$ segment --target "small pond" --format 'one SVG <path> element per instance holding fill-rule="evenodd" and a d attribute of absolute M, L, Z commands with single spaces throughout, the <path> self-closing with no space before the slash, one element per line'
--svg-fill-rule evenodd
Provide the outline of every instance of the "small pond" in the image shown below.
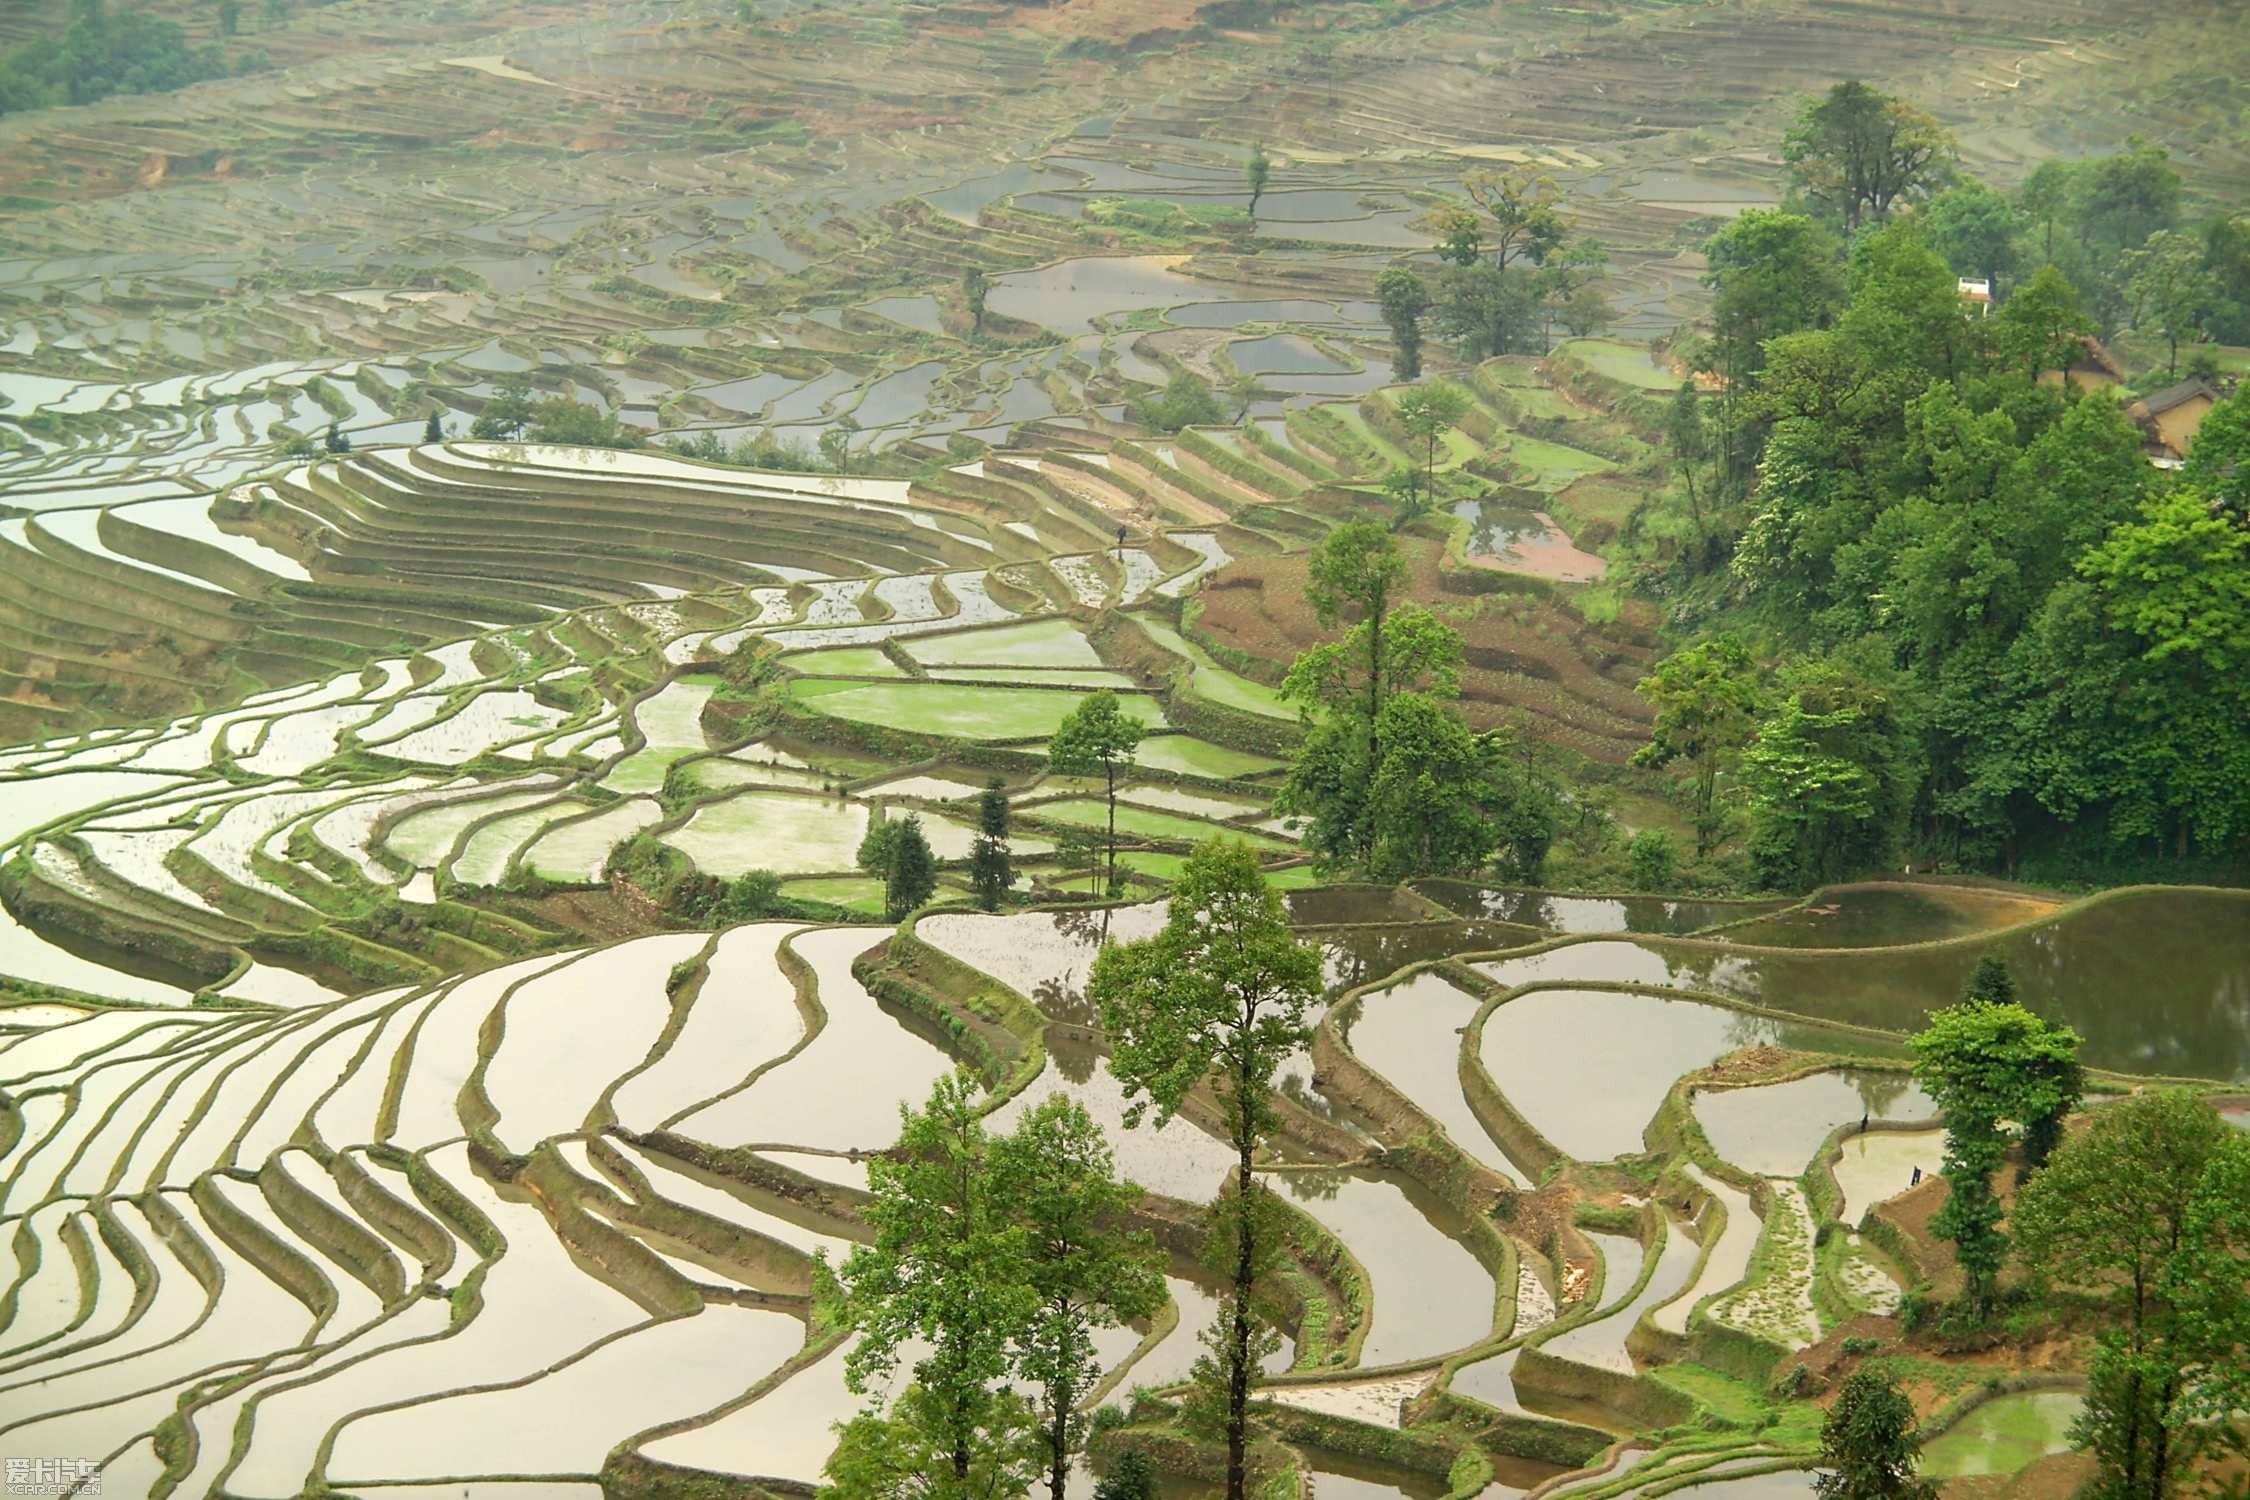
<path fill-rule="evenodd" d="M 1499 569 L 1565 581 L 1586 581 L 1601 577 L 1606 570 L 1606 561 L 1575 546 L 1565 532 L 1546 514 L 1488 501 L 1462 501 L 1451 507 L 1451 513 L 1470 527 L 1465 547 L 1466 555 Z"/>
<path fill-rule="evenodd" d="M 1227 346 L 1227 355 L 1238 370 L 1247 374 L 1295 373 L 1302 374 L 1341 372 L 1349 367 L 1330 357 L 1308 340 L 1296 335 L 1277 334 L 1255 339 L 1237 341 Z"/>
<path fill-rule="evenodd" d="M 2021 1392 L 1997 1397 L 1980 1405 L 1924 1447 L 1922 1474 L 1934 1478 L 2017 1473 L 2035 1459 L 2070 1448 L 2069 1431 L 2084 1402 L 2079 1391 Z"/>

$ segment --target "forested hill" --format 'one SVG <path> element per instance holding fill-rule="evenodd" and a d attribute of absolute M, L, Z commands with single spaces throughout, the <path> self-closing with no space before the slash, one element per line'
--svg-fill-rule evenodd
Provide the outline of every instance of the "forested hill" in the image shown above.
<path fill-rule="evenodd" d="M 1758 878 L 1788 888 L 1903 863 L 2082 878 L 2239 868 L 2250 826 L 2250 398 L 2239 390 L 2207 416 L 2183 467 L 2157 467 L 2116 388 L 2083 373 L 2101 335 L 2136 339 L 2150 388 L 2200 374 L 2225 389 L 2210 340 L 2239 338 L 2250 296 L 2250 219 L 2226 205 L 2187 208 L 2165 153 L 2138 143 L 2114 159 L 2041 169 L 2014 199 L 1946 175 L 1943 151 L 1886 186 L 1847 180 L 1846 143 L 1820 138 L 1821 116 L 1851 85 L 1808 108 L 1787 143 L 1801 192 L 1784 208 L 1746 212 L 1710 240 L 1711 335 L 1676 350 L 1702 378 L 1675 396 L 1668 423 L 1675 463 L 1673 493 L 1635 519 L 1643 585 L 1668 596 L 1683 647 L 1643 688 L 1663 708 L 1648 761 L 1687 758 L 1734 775 Z M 1993 279 L 1996 307 L 1962 295 L 1962 276 Z"/>

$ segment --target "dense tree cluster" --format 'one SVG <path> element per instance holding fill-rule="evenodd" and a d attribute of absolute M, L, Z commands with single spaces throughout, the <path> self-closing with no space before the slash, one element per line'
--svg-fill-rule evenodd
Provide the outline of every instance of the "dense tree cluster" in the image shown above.
<path fill-rule="evenodd" d="M 1596 284 L 1608 265 L 1607 249 L 1596 239 L 1576 235 L 1554 180 L 1522 170 L 1477 169 L 1463 177 L 1464 199 L 1448 199 L 1427 210 L 1416 223 L 1432 235 L 1441 268 L 1430 278 L 1407 266 L 1389 268 L 1377 279 L 1378 306 L 1393 335 L 1398 373 L 1410 380 L 1419 374 L 1425 325 L 1471 360 L 1512 353 L 1546 353 L 1558 327 L 1578 336 L 1594 332 L 1610 323 L 1614 312 Z"/>
<path fill-rule="evenodd" d="M 564 396 L 535 400 L 528 379 L 520 374 L 503 376 L 471 425 L 470 437 L 481 440 L 520 440 L 580 447 L 632 448 L 640 446 L 646 434 L 624 422 L 613 412 Z M 675 443 L 679 451 L 690 451 Z"/>
<path fill-rule="evenodd" d="M 1226 420 L 1225 408 L 1207 381 L 1192 372 L 1183 370 L 1174 375 L 1162 390 L 1146 393 L 1131 403 L 1130 414 L 1135 423 L 1156 432 L 1175 433 L 1186 427 L 1219 424 Z"/>
<path fill-rule="evenodd" d="M 2177 474 L 2155 468 L 2114 393 L 2068 376 L 2100 320 L 2086 310 L 2115 293 L 2145 326 L 2157 293 L 2135 304 L 2130 289 L 2160 254 L 2179 256 L 2177 182 L 2157 150 L 2138 146 L 2123 157 L 2061 169 L 2035 197 L 2058 203 L 2055 247 L 2079 258 L 2070 269 L 2044 261 L 2048 238 L 2026 209 L 1971 183 L 1854 183 L 1844 166 L 1822 168 L 1827 217 L 1779 209 L 1747 211 L 1710 241 L 1708 277 L 1715 294 L 1710 338 L 1682 346 L 1704 379 L 1677 396 L 1667 418 L 1680 510 L 1652 506 L 1627 529 L 1651 586 L 1675 596 L 1675 618 L 1709 618 L 1743 646 L 1718 673 L 1707 656 L 1657 671 L 1658 741 L 1645 760 L 1693 766 L 1698 827 L 1716 827 L 1723 786 L 1737 794 L 1759 878 L 1786 887 L 1910 861 L 2019 869 L 2026 856 L 2083 869 L 2137 860 L 2231 857 L 2250 833 L 2250 533 L 2243 526 L 2250 397 L 2238 392 L 2207 419 L 2210 439 Z M 1958 294 L 1958 273 L 2009 275 L 2037 258 L 1989 314 Z M 1757 706 L 1738 743 L 1703 743 L 1695 723 L 1728 718 L 1748 693 Z M 1799 130 L 1801 172 L 1819 135 Z"/>
<path fill-rule="evenodd" d="M 180 25 L 129 7 L 112 14 L 102 0 L 72 0 L 70 22 L 56 34 L 44 36 L 0 57 L 0 114 L 49 106 L 90 103 L 113 95 L 165 92 L 236 72 L 219 46 L 193 47 Z M 238 71 L 252 71 L 263 59 L 246 55 Z"/>
<path fill-rule="evenodd" d="M 1458 695 L 1462 645 L 1458 633 L 1423 606 L 1401 601 L 1406 563 L 1386 528 L 1362 518 L 1332 529 L 1311 560 L 1309 594 L 1324 627 L 1346 626 L 1342 635 L 1299 656 L 1281 691 L 1304 710 L 1307 729 L 1275 808 L 1305 820 L 1304 843 L 1325 863 L 1389 881 L 1424 874 L 1474 874 L 1490 866 L 1510 880 L 1536 880 L 1562 818 L 1561 790 L 1512 732 L 1472 732 L 1450 700 Z"/>
<path fill-rule="evenodd" d="M 1038 1479 L 1059 1500 L 1089 1433 L 1085 1399 L 1102 1375 L 1094 1334 L 1151 1317 L 1166 1301 L 1163 1253 L 1131 1221 L 1141 1190 L 1121 1180 L 1102 1127 L 1068 1094 L 1033 1103 L 1006 1136 L 990 1132 L 979 1086 L 965 1072 L 939 1081 L 921 1110 L 904 1110 L 897 1145 L 869 1162 L 868 1242 L 815 1273 L 820 1327 L 857 1333 L 844 1359 L 851 1389 L 871 1395 L 906 1373 L 905 1389 L 845 1425 L 825 1470 L 838 1500 L 1000 1500 L 1029 1493 Z M 1214 1106 L 1238 1167 L 1209 1217 L 1205 1260 L 1226 1285 L 1182 1414 L 1189 1430 L 1226 1443 L 1230 1500 L 1245 1500 L 1249 1385 L 1277 1340 L 1256 1306 L 1262 1284 L 1286 1252 L 1282 1210 L 1253 1170 L 1259 1149 L 1277 1125 L 1272 1087 L 1279 1068 L 1306 1045 L 1308 1012 L 1320 989 L 1320 956 L 1293 936 L 1277 892 L 1267 886 L 1254 853 L 1239 841 L 1215 837 L 1191 853 L 1175 885 L 1166 927 L 1142 942 L 1102 946 L 1087 982 L 1127 1104 L 1125 1125 L 1169 1121 L 1195 1098 Z M 1128 1449 L 1096 1493 L 1119 1500 L 1147 1500 L 1154 1476 Z"/>
<path fill-rule="evenodd" d="M 1074 1099 L 1055 1095 L 1032 1107 L 1006 1137 L 988 1134 L 979 1087 L 963 1073 L 939 1081 L 923 1109 L 907 1111 L 893 1152 L 870 1160 L 867 1223 L 874 1237 L 837 1266 L 821 1265 L 816 1292 L 823 1321 L 852 1327 L 860 1335 L 845 1355 L 846 1378 L 856 1392 L 876 1391 L 901 1364 L 911 1361 L 911 1383 L 885 1413 L 869 1412 L 844 1425 L 827 1467 L 835 1494 L 857 1500 L 914 1496 L 999 1497 L 1024 1495 L 1043 1471 L 1053 1500 L 1063 1500 L 1067 1473 L 1086 1436 L 1081 1402 L 1101 1375 L 1092 1334 L 1151 1314 L 1165 1299 L 1161 1256 L 1147 1235 L 1125 1227 L 1139 1190 L 1117 1179 L 1113 1153 L 1100 1127 Z"/>

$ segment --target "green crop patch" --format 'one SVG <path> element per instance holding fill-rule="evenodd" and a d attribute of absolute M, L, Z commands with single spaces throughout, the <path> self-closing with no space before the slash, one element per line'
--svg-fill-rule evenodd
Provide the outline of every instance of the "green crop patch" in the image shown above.
<path fill-rule="evenodd" d="M 1075 691 L 920 682 L 866 685 L 804 678 L 791 684 L 791 693 L 815 712 L 864 724 L 925 734 L 984 741 L 1020 740 L 1051 735 L 1085 695 Z M 1165 722 L 1161 707 L 1152 697 L 1124 694 L 1120 700 L 1125 713 L 1148 727 L 1161 727 Z"/>
<path fill-rule="evenodd" d="M 1121 834 L 1129 833 L 1148 837 L 1195 842 L 1217 836 L 1236 838 L 1254 848 L 1272 850 L 1290 848 L 1287 843 L 1263 834 L 1229 827 L 1194 818 L 1123 804 L 1116 808 L 1115 823 Z M 1072 799 L 1059 802 L 1036 804 L 1023 810 L 1026 815 L 1088 827 L 1106 829 L 1109 825 L 1109 808 L 1105 802 L 1088 799 Z"/>
<path fill-rule="evenodd" d="M 926 666 L 1100 667 L 1104 664 L 1081 632 L 1067 620 L 1050 619 L 912 641 L 906 644 L 907 653 Z"/>
<path fill-rule="evenodd" d="M 878 647 L 836 647 L 789 654 L 781 658 L 783 664 L 803 674 L 869 677 L 902 677 L 905 671 Z"/>

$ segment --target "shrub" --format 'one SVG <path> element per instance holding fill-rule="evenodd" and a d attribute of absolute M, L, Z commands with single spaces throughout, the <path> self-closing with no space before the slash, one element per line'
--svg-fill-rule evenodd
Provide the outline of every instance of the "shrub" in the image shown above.
<path fill-rule="evenodd" d="M 1678 863 L 1676 848 L 1669 834 L 1660 830 L 1645 829 L 1633 835 L 1628 853 L 1633 883 L 1637 889 L 1655 891 L 1671 889 L 1676 882 Z"/>
<path fill-rule="evenodd" d="M 719 908 L 726 922 L 738 923 L 771 914 L 779 908 L 781 879 L 775 872 L 760 869 L 748 871 L 729 882 Z"/>
<path fill-rule="evenodd" d="M 1208 383 L 1192 373 L 1184 371 L 1172 377 L 1162 392 L 1144 396 L 1132 404 L 1131 414 L 1137 423 L 1152 430 L 1173 433 L 1189 426 L 1218 424 L 1224 420 L 1224 410 Z"/>

